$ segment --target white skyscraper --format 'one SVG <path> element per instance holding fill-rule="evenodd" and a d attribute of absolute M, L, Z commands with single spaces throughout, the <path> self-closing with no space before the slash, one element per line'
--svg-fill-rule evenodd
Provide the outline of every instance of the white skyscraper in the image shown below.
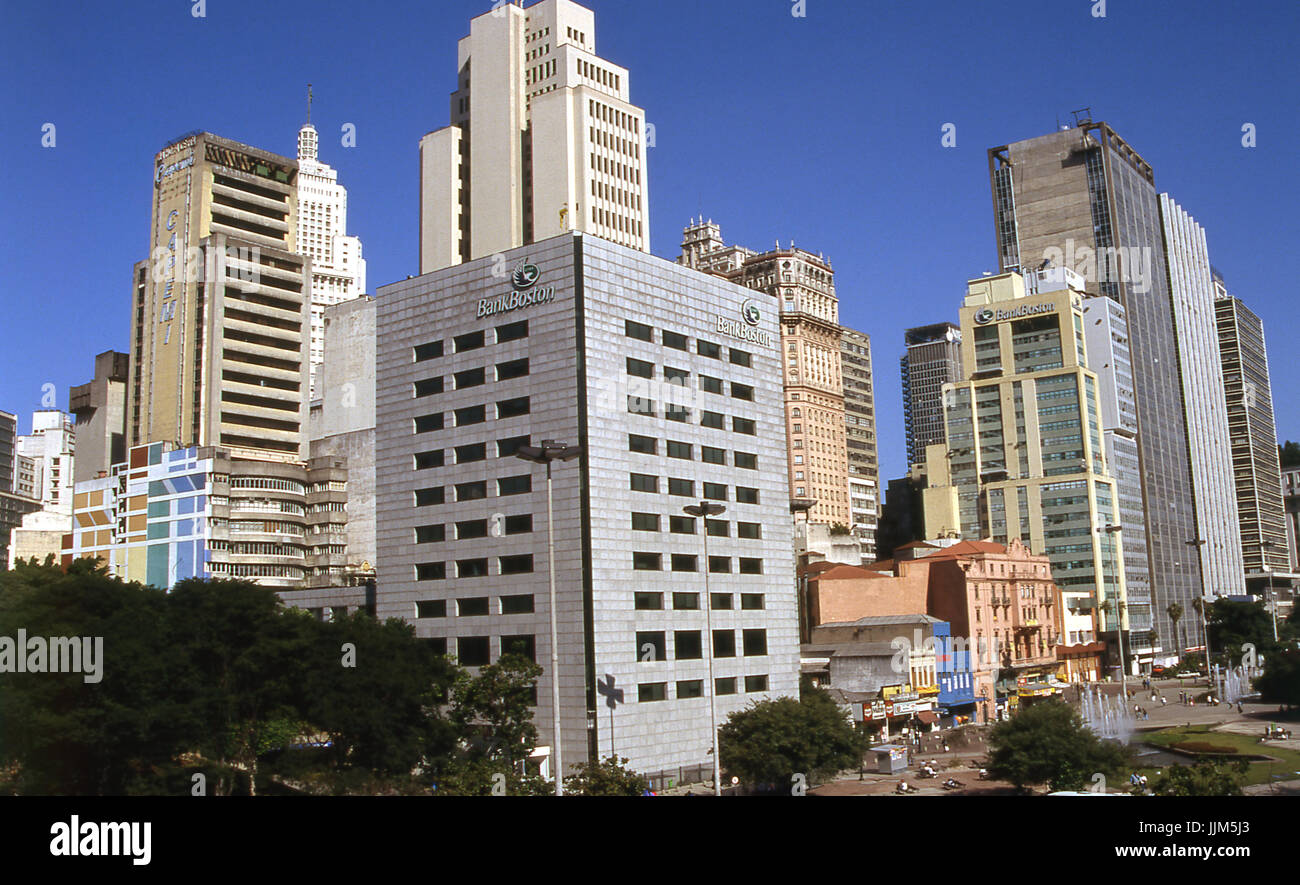
<path fill-rule="evenodd" d="M 318 133 L 309 121 L 300 130 L 298 136 L 298 207 L 297 252 L 311 258 L 311 308 L 310 357 L 312 397 L 316 397 L 316 372 L 324 357 L 324 307 L 356 298 L 365 293 L 366 275 L 361 242 L 357 237 L 347 235 L 347 189 L 337 183 L 337 170 L 318 161 Z"/>
<path fill-rule="evenodd" d="M 16 453 L 20 458 L 32 459 L 31 496 L 41 502 L 43 510 L 71 514 L 74 479 L 75 434 L 72 417 L 58 410 L 39 410 L 32 413 L 32 435 L 17 436 Z M 27 481 L 23 480 L 20 484 L 27 488 Z"/>
<path fill-rule="evenodd" d="M 570 0 L 542 0 L 526 9 L 512 4 L 497 7 L 471 20 L 470 35 L 459 41 L 457 88 L 450 98 L 450 125 L 425 135 L 421 141 L 420 270 L 426 273 L 556 236 L 568 230 L 579 230 L 645 252 L 650 243 L 645 152 L 647 137 L 644 111 L 629 102 L 628 71 L 596 56 L 594 13 Z"/>
<path fill-rule="evenodd" d="M 1239 594 L 1245 593 L 1241 530 L 1236 495 L 1223 373 L 1216 320 L 1215 292 L 1204 229 L 1167 194 L 1161 194 L 1159 199 L 1172 302 L 1192 476 L 1198 538 L 1207 542 L 1199 549 L 1206 593 Z"/>

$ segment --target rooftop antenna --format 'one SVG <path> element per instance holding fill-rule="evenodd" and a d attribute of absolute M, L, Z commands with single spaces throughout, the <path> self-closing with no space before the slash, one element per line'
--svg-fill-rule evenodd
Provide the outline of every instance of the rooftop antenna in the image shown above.
<path fill-rule="evenodd" d="M 1091 107 L 1086 107 L 1072 111 L 1074 118 L 1076 128 L 1080 128 L 1084 125 L 1092 122 Z"/>
<path fill-rule="evenodd" d="M 311 120 L 312 91 L 312 84 L 309 83 L 307 110 L 307 122 L 310 126 Z"/>

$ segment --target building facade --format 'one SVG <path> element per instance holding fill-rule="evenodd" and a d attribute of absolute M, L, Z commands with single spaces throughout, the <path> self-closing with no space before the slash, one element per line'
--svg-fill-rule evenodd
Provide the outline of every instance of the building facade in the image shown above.
<path fill-rule="evenodd" d="M 42 509 L 67 515 L 71 512 L 71 498 L 74 484 L 76 440 L 72 418 L 61 410 L 45 409 L 32 412 L 32 434 L 17 437 L 16 453 L 19 458 L 29 459 L 32 476 L 30 483 L 25 474 L 20 477 L 19 492 L 39 500 Z"/>
<path fill-rule="evenodd" d="M 863 561 L 873 561 L 876 557 L 875 537 L 878 528 L 880 505 L 879 470 L 870 337 L 865 334 L 843 327 L 841 350 L 842 384 L 844 396 L 848 466 L 849 502 L 852 529 L 861 544 Z"/>
<path fill-rule="evenodd" d="M 596 55 L 595 13 L 569 0 L 542 0 L 527 7 L 500 4 L 471 20 L 469 35 L 458 42 L 457 87 L 450 97 L 450 125 L 425 135 L 420 141 L 420 270 L 425 273 L 546 239 L 569 230 L 584 231 L 644 252 L 650 243 L 646 154 L 647 130 L 644 111 L 630 102 L 628 71 Z"/>
<path fill-rule="evenodd" d="M 1300 569 L 1300 465 L 1281 468 L 1282 488 L 1289 569 L 1294 572 Z"/>
<path fill-rule="evenodd" d="M 17 416 L 0 410 L 0 493 L 13 493 L 16 464 Z"/>
<path fill-rule="evenodd" d="M 562 732 L 566 763 L 617 754 L 648 775 L 702 778 L 710 772 L 709 702 L 715 696 L 720 720 L 753 701 L 797 694 L 798 638 L 781 393 L 773 380 L 781 369 L 777 312 L 744 310 L 751 293 L 728 282 L 592 236 L 573 232 L 506 253 L 514 278 L 496 277 L 489 257 L 383 287 L 377 297 L 376 489 L 380 618 L 401 617 L 468 667 L 485 665 L 513 650 L 542 664 L 535 715 L 543 746 L 552 742 L 548 548 L 555 556 Z M 578 460 L 554 463 L 554 537 L 549 539 L 545 472 L 514 455 L 548 439 L 580 447 Z M 682 510 L 703 500 L 727 508 L 705 520 Z"/>
<path fill-rule="evenodd" d="M 924 460 L 926 446 L 943 442 L 945 438 L 942 392 L 944 385 L 963 380 L 961 357 L 961 328 L 951 323 L 939 323 L 908 329 L 905 333 L 905 353 L 900 359 L 906 436 L 909 467 Z"/>
<path fill-rule="evenodd" d="M 130 354 L 109 351 L 96 355 L 93 380 L 70 389 L 69 409 L 75 419 L 75 436 L 77 447 L 74 481 L 79 482 L 106 474 L 112 466 L 125 460 L 126 452 L 125 444 L 126 384 L 129 373 Z"/>

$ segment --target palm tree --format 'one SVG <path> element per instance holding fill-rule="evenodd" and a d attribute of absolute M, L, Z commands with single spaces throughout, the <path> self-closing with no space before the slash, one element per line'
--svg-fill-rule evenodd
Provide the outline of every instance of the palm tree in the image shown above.
<path fill-rule="evenodd" d="M 1184 610 L 1180 603 L 1174 602 L 1168 606 L 1167 613 L 1173 623 L 1176 643 L 1178 647 L 1178 657 L 1181 662 L 1183 654 L 1181 638 L 1181 634 L 1179 630 L 1178 623 L 1184 613 Z"/>

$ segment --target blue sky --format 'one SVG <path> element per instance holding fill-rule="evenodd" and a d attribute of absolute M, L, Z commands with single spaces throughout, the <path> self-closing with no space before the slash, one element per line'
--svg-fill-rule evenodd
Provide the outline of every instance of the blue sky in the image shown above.
<path fill-rule="evenodd" d="M 648 169 L 653 252 L 673 259 L 688 218 L 702 213 L 721 223 L 726 240 L 764 249 L 777 239 L 827 254 L 834 265 L 843 321 L 872 335 L 883 479 L 906 470 L 898 364 L 904 327 L 956 317 L 966 280 L 996 266 L 985 149 L 1047 132 L 1083 105 L 1112 124 L 1156 169 L 1156 181 L 1207 229 L 1212 260 L 1267 327 L 1279 435 L 1300 440 L 1296 391 L 1300 370 L 1289 349 L 1300 336 L 1300 316 L 1293 306 L 1300 277 L 1295 49 L 1300 31 L 1300 6 L 1286 0 L 1231 5 L 1217 0 L 1106 0 L 1106 17 L 1093 17 L 1096 0 L 865 2 L 806 0 L 802 19 L 792 16 L 795 0 L 586 0 L 597 15 L 597 50 L 630 70 L 631 95 L 657 129 Z M 153 154 L 180 133 L 199 128 L 293 156 L 310 80 L 323 161 L 336 167 L 350 194 L 350 231 L 363 239 L 371 289 L 417 272 L 418 138 L 447 123 L 447 96 L 455 83 L 455 43 L 490 0 L 356 2 L 207 0 L 203 19 L 192 16 L 193 0 L 98 4 L 26 1 L 9 4 L 0 60 L 1 165 L 0 409 L 19 413 L 24 432 L 46 384 L 56 384 L 59 408 L 67 408 L 67 387 L 90 379 L 95 352 L 128 348 L 130 265 L 147 254 Z M 344 123 L 356 124 L 357 147 L 342 149 L 338 136 Z M 944 123 L 956 124 L 956 148 L 940 146 Z M 1256 125 L 1257 148 L 1241 146 L 1244 123 Z M 56 147 L 41 147 L 42 125 L 56 125 Z"/>

